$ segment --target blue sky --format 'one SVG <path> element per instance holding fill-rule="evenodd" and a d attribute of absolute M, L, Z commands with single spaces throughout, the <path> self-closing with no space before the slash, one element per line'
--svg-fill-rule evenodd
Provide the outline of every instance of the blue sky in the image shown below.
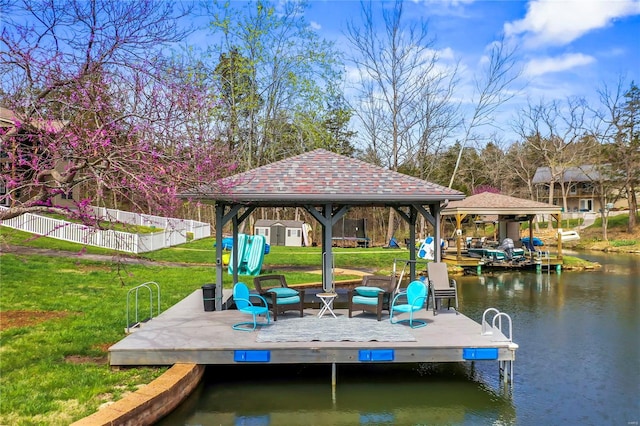
<path fill-rule="evenodd" d="M 436 38 L 436 46 L 445 60 L 460 61 L 463 84 L 470 86 L 474 71 L 479 69 L 489 46 L 504 35 L 506 41 L 517 48 L 518 67 L 523 71 L 516 88 L 518 94 L 501 111 L 503 121 L 507 122 L 510 115 L 530 100 L 535 103 L 542 101 L 565 100 L 569 97 L 581 97 L 594 104 L 597 100 L 597 90 L 605 84 L 615 86 L 622 75 L 626 83 L 623 87 L 628 88 L 631 82 L 640 83 L 640 0 L 574 0 L 486 1 L 464 0 L 407 0 L 404 5 L 404 16 L 409 19 L 427 19 L 431 36 Z M 306 18 L 322 37 L 337 42 L 338 47 L 347 46 L 344 37 L 347 19 L 358 20 L 361 5 L 359 1 L 316 0 L 311 2 Z M 392 1 L 373 2 L 376 7 L 392 6 Z"/>
<path fill-rule="evenodd" d="M 444 66 L 459 64 L 459 88 L 456 92 L 457 101 L 473 105 L 473 79 L 482 76 L 481 70 L 489 47 L 503 36 L 510 45 L 517 46 L 517 65 L 522 72 L 521 76 L 512 87 L 514 97 L 495 114 L 495 120 L 509 144 L 517 137 L 508 129 L 517 112 L 528 103 L 549 102 L 555 100 L 565 101 L 570 97 L 584 98 L 595 108 L 598 102 L 598 90 L 604 86 L 615 87 L 620 78 L 624 78 L 623 88 L 627 90 L 632 80 L 640 86 L 640 0 L 496 0 L 492 1 L 470 0 L 404 0 L 404 17 L 408 20 L 427 20 L 430 33 L 435 39 L 435 45 Z M 353 20 L 357 25 L 361 7 L 359 0 L 310 0 L 305 19 L 322 38 L 335 42 L 337 49 L 346 49 L 349 44 L 345 36 L 347 20 Z M 202 48 L 210 41 L 200 33 L 191 39 L 195 45 Z M 374 8 L 393 7 L 393 1 L 373 1 Z M 242 3 L 238 0 L 231 0 L 235 7 Z M 348 77 L 350 64 L 344 65 Z M 275 5 L 287 0 L 274 0 Z"/>

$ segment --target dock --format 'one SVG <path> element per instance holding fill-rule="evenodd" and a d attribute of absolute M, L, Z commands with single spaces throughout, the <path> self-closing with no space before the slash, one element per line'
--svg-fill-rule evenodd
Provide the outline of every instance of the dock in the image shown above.
<path fill-rule="evenodd" d="M 258 341 L 260 329 L 253 332 L 236 331 L 231 328 L 234 323 L 249 320 L 250 316 L 233 309 L 218 311 L 204 311 L 202 290 L 198 289 L 166 311 L 146 322 L 140 327 L 109 348 L 109 361 L 111 366 L 172 365 L 178 363 L 192 363 L 206 365 L 257 364 L 261 363 L 284 364 L 341 364 L 374 362 L 385 363 L 426 363 L 480 361 L 497 361 L 501 372 L 505 372 L 505 382 L 511 380 L 517 345 L 498 330 L 488 324 L 482 325 L 454 310 L 440 310 L 435 316 L 432 310 L 421 311 L 415 316 L 428 322 L 427 326 L 414 329 L 402 324 L 389 324 L 388 315 L 381 322 L 383 327 L 394 327 L 397 333 L 412 337 L 408 341 L 286 341 L 272 342 Z M 318 320 L 331 329 L 331 323 L 340 324 L 339 320 L 366 321 L 369 326 L 378 323 L 374 315 L 362 313 L 349 318 L 347 309 L 334 309 L 337 319 L 326 315 Z M 304 319 L 292 311 L 264 328 L 296 324 L 295 321 L 316 318 L 319 309 L 305 309 Z"/>
<path fill-rule="evenodd" d="M 471 257 L 464 252 L 459 257 L 451 253 L 445 253 L 442 258 L 442 261 L 450 265 L 454 265 L 463 269 L 467 272 L 480 274 L 484 271 L 526 270 L 543 271 L 557 271 L 562 268 L 563 260 L 556 257 L 546 256 L 527 257 L 518 261 L 494 261 L 491 259 L 476 257 Z"/>

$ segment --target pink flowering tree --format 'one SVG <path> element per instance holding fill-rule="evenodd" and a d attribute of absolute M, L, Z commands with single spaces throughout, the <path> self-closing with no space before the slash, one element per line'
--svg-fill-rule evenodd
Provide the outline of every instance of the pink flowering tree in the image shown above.
<path fill-rule="evenodd" d="M 500 190 L 490 185 L 479 185 L 473 190 L 471 195 L 474 195 L 486 192 L 500 194 Z"/>
<path fill-rule="evenodd" d="M 2 0 L 4 25 L 0 38 L 0 156 L 1 178 L 0 203 L 10 208 L 0 211 L 0 220 L 31 212 L 53 212 L 80 218 L 84 223 L 95 224 L 89 205 L 103 205 L 169 216 L 181 202 L 177 195 L 228 174 L 234 168 L 215 130 L 211 112 L 217 105 L 217 95 L 203 84 L 196 67 L 181 59 L 174 50 L 188 34 L 177 25 L 188 11 L 175 9 L 172 2 L 145 0 L 118 2 L 107 0 Z"/>

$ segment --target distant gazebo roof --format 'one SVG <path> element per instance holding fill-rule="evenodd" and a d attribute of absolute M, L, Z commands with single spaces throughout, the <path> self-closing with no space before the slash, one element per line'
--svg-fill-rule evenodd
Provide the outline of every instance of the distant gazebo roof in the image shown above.
<path fill-rule="evenodd" d="M 508 196 L 501 194 L 486 192 L 470 196 L 464 199 L 450 202 L 441 212 L 442 215 L 468 214 L 481 215 L 524 215 L 547 214 L 557 214 L 561 213 L 561 207 L 550 204 Z"/>

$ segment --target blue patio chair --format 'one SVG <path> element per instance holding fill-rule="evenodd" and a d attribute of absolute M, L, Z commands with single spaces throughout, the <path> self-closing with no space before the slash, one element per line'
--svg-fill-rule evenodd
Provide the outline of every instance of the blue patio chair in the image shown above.
<path fill-rule="evenodd" d="M 232 326 L 233 330 L 248 331 L 254 331 L 258 325 L 268 325 L 270 322 L 269 309 L 266 300 L 261 296 L 257 294 L 250 294 L 249 290 L 246 284 L 238 281 L 233 288 L 233 299 L 238 310 L 243 313 L 252 315 L 252 321 L 248 321 L 237 323 Z M 255 305 L 249 300 L 252 298 L 259 299 L 265 306 Z M 256 317 L 260 315 L 266 315 L 266 322 L 258 322 Z M 251 328 L 247 326 L 253 326 Z"/>
<path fill-rule="evenodd" d="M 408 322 L 411 328 L 416 328 L 423 327 L 427 325 L 426 321 L 413 318 L 415 312 L 423 309 L 428 298 L 429 289 L 427 285 L 421 281 L 416 280 L 410 283 L 405 291 L 397 294 L 392 301 L 390 316 L 390 322 L 393 324 L 403 322 Z M 398 320 L 398 313 L 409 313 L 409 319 Z M 394 322 L 394 313 L 396 317 Z M 401 303 L 405 301 L 406 299 L 406 303 Z"/>

